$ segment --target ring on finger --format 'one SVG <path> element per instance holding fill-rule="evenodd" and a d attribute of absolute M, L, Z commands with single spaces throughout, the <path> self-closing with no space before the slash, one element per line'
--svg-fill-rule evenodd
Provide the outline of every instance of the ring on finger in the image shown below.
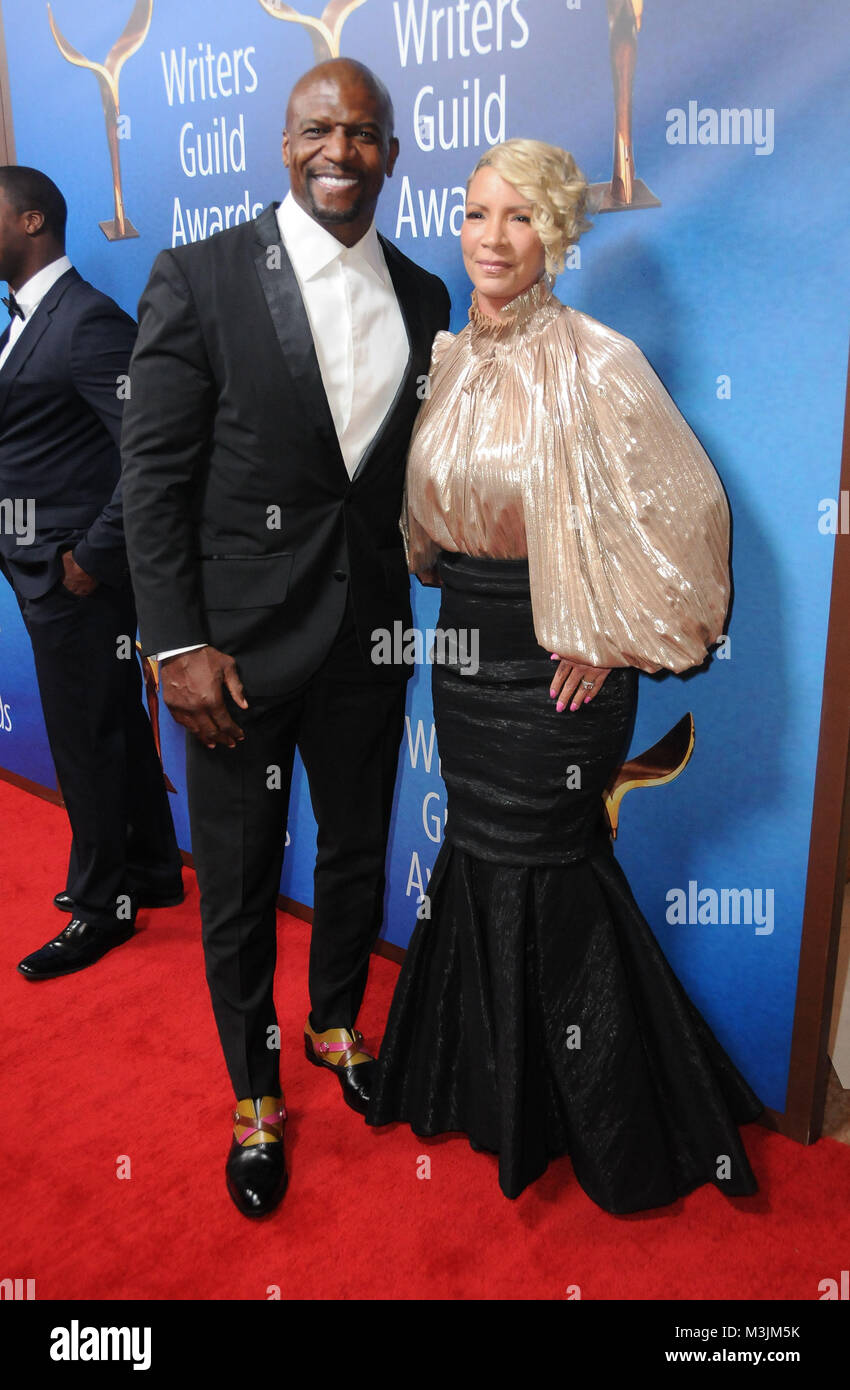
<path fill-rule="evenodd" d="M 595 686 L 595 681 L 589 681 L 582 679 L 581 684 L 585 689 L 591 689 Z"/>

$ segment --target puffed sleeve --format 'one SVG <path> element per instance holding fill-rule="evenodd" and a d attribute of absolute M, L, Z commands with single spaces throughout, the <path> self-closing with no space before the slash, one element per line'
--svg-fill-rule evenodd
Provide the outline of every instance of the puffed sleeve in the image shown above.
<path fill-rule="evenodd" d="M 434 565 L 441 549 L 427 533 L 410 507 L 407 483 L 404 492 L 400 524 L 409 571 L 417 575 L 423 584 L 434 585 L 437 581 Z M 432 347 L 427 387 L 423 395 L 424 402 L 429 400 L 441 364 L 456 341 L 456 335 L 442 329 L 436 334 Z M 410 467 L 410 458 L 416 446 L 417 435 L 427 408 L 424 404 L 420 411 L 412 436 L 408 467 Z"/>
<path fill-rule="evenodd" d="M 722 633 L 729 600 L 729 513 L 724 491 L 709 458 L 635 343 L 583 314 L 570 310 L 562 313 L 542 344 L 537 363 L 540 409 L 533 412 L 523 499 L 536 636 L 547 650 L 600 667 L 631 665 L 650 672 L 663 668 L 678 672 L 700 663 Z"/>

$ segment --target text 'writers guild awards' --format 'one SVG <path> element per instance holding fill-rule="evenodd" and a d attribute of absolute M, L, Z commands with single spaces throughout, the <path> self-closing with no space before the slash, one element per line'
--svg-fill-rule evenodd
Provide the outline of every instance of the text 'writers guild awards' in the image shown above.
<path fill-rule="evenodd" d="M 91 70 L 97 79 L 102 100 L 111 165 L 114 201 L 114 217 L 98 223 L 109 241 L 138 237 L 138 232 L 124 212 L 119 149 L 119 78 L 124 62 L 141 48 L 149 31 L 153 9 L 153 0 L 136 0 L 127 24 L 102 64 L 84 57 L 58 30 L 49 2 L 47 8 L 51 31 L 60 53 L 72 65 Z"/>

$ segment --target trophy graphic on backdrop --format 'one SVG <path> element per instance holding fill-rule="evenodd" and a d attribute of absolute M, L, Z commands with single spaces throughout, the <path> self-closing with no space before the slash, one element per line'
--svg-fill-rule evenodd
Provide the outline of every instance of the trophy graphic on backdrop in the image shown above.
<path fill-rule="evenodd" d="M 258 0 L 264 9 L 274 18 L 304 25 L 309 31 L 317 64 L 326 60 L 340 56 L 340 39 L 342 28 L 349 14 L 363 4 L 366 0 L 330 0 L 319 19 L 301 13 L 282 0 Z"/>
<path fill-rule="evenodd" d="M 693 716 L 689 711 L 652 747 L 624 762 L 615 773 L 604 794 L 604 805 L 612 838 L 617 838 L 620 803 L 627 792 L 634 789 L 665 785 L 676 779 L 688 764 L 694 747 L 695 733 Z"/>
<path fill-rule="evenodd" d="M 632 138 L 632 98 L 637 49 L 637 34 L 641 26 L 643 0 L 607 0 L 611 62 L 614 93 L 614 155 L 611 182 L 594 184 L 590 188 L 590 205 L 593 213 L 660 206 L 660 201 L 635 174 Z"/>
<path fill-rule="evenodd" d="M 118 136 L 119 102 L 119 75 L 124 64 L 143 44 L 149 31 L 153 9 L 153 0 L 136 0 L 126 27 L 113 46 L 103 64 L 87 59 L 58 31 L 49 2 L 47 8 L 51 32 L 62 56 L 73 65 L 91 70 L 96 75 L 102 99 L 111 165 L 114 199 L 114 217 L 98 224 L 109 241 L 138 237 L 138 232 L 125 214 L 122 189 Z"/>

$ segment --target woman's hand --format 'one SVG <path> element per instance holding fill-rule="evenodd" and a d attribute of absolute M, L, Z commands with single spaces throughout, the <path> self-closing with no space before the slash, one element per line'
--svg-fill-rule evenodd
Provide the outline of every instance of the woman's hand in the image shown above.
<path fill-rule="evenodd" d="M 593 699 L 598 693 L 612 668 L 599 668 L 574 662 L 569 658 L 563 658 L 556 654 L 552 654 L 551 660 L 560 662 L 551 681 L 550 697 L 557 700 L 557 712 L 563 711 L 569 702 L 570 710 L 576 710 Z"/>

